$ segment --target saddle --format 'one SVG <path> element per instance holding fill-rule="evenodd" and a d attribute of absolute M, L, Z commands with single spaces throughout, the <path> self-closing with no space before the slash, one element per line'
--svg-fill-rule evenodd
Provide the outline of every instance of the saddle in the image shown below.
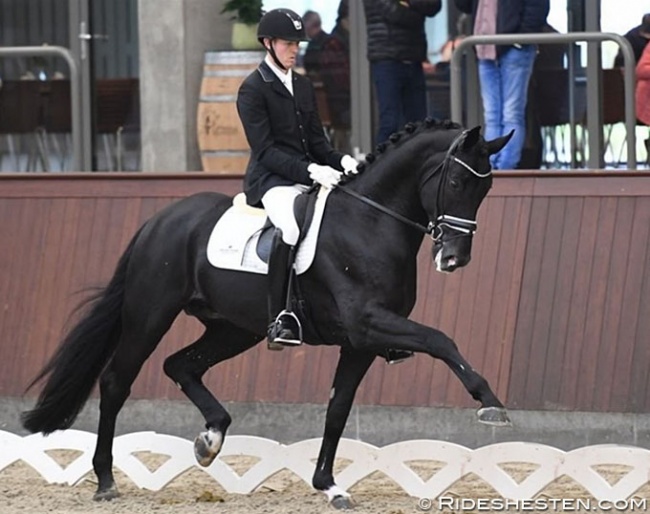
<path fill-rule="evenodd" d="M 268 264 L 274 228 L 263 209 L 249 206 L 246 202 L 244 193 L 239 193 L 233 200 L 233 204 L 217 222 L 210 236 L 207 247 L 208 261 L 217 268 L 263 274 L 268 273 Z M 308 270 L 314 259 L 317 241 L 327 198 L 330 191 L 320 187 L 318 193 L 311 191 L 296 197 L 294 205 L 294 214 L 300 230 L 300 237 L 294 266 L 296 274 L 301 274 Z"/>

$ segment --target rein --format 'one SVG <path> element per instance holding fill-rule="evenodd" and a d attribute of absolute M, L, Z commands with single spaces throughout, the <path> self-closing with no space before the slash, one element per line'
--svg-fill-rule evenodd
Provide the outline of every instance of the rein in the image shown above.
<path fill-rule="evenodd" d="M 338 185 L 337 189 L 372 207 L 425 234 L 430 235 L 434 242 L 438 242 L 442 239 L 443 232 L 441 227 L 446 227 L 462 234 L 456 237 L 468 236 L 473 236 L 477 229 L 477 225 L 476 221 L 443 214 L 439 215 L 435 221 L 430 221 L 426 227 L 378 203 L 373 200 L 354 191 L 343 185 Z M 442 162 L 428 175 L 421 182 L 420 189 L 441 169 L 446 172 L 450 159 L 459 164 L 479 178 L 488 178 L 491 174 L 491 170 L 486 173 L 482 174 L 457 157 L 453 154 L 459 145 L 460 141 L 467 131 L 464 131 L 454 140 Z"/>
<path fill-rule="evenodd" d="M 402 215 L 378 203 L 373 200 L 358 193 L 342 185 L 338 185 L 336 189 L 341 191 L 382 212 L 417 230 L 421 231 L 425 234 L 432 235 L 433 230 L 432 223 L 427 227 L 409 219 Z"/>

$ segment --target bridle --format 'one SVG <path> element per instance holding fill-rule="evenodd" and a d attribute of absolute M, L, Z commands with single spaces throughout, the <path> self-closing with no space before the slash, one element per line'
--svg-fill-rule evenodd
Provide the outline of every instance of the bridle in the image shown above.
<path fill-rule="evenodd" d="M 491 170 L 485 173 L 480 173 L 456 156 L 459 146 L 469 131 L 465 130 L 456 137 L 450 146 L 441 164 L 429 174 L 424 176 L 420 184 L 420 191 L 429 180 L 441 170 L 440 184 L 437 190 L 436 208 L 436 212 L 441 213 L 437 218 L 435 222 L 430 222 L 427 228 L 431 230 L 431 236 L 435 243 L 442 243 L 443 227 L 452 230 L 458 234 L 449 239 L 453 239 L 459 237 L 471 237 L 477 232 L 477 224 L 475 220 L 457 217 L 445 214 L 444 197 L 445 186 L 447 182 L 450 162 L 454 162 L 459 164 L 478 178 L 486 178 L 491 176 Z"/>
<path fill-rule="evenodd" d="M 441 163 L 429 173 L 424 176 L 420 183 L 420 191 L 426 183 L 441 171 L 440 184 L 437 191 L 437 212 L 442 212 L 443 214 L 438 215 L 435 221 L 430 221 L 426 227 L 342 185 L 337 186 L 337 189 L 421 232 L 430 236 L 435 243 L 442 243 L 443 226 L 458 233 L 457 237 L 473 236 L 477 230 L 477 222 L 472 220 L 444 214 L 444 187 L 446 183 L 450 162 L 454 162 L 462 166 L 478 178 L 486 178 L 492 175 L 491 170 L 485 173 L 480 173 L 455 155 L 462 140 L 469 131 L 465 130 L 455 138 Z"/>

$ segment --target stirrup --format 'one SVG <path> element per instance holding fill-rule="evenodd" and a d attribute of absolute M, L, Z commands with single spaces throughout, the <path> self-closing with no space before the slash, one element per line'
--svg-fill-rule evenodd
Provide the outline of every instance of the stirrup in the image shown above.
<path fill-rule="evenodd" d="M 406 350 L 388 349 L 385 354 L 385 359 L 388 364 L 397 364 L 403 362 L 408 359 L 414 356 L 414 352 Z"/>
<path fill-rule="evenodd" d="M 272 350 L 279 350 L 286 346 L 298 346 L 302 344 L 302 327 L 298 318 L 294 313 L 285 309 L 279 313 L 273 323 L 269 326 L 268 337 L 268 348 Z M 294 326 L 295 327 L 287 326 L 287 323 Z M 297 327 L 297 335 L 294 328 Z"/>

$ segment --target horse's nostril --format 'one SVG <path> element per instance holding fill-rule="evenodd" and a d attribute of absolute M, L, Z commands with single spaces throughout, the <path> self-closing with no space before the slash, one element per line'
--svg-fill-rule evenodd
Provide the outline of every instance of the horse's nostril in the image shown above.
<path fill-rule="evenodd" d="M 454 269 L 459 266 L 458 265 L 458 260 L 456 256 L 451 256 L 446 259 L 445 260 L 445 267 L 448 269 Z"/>

